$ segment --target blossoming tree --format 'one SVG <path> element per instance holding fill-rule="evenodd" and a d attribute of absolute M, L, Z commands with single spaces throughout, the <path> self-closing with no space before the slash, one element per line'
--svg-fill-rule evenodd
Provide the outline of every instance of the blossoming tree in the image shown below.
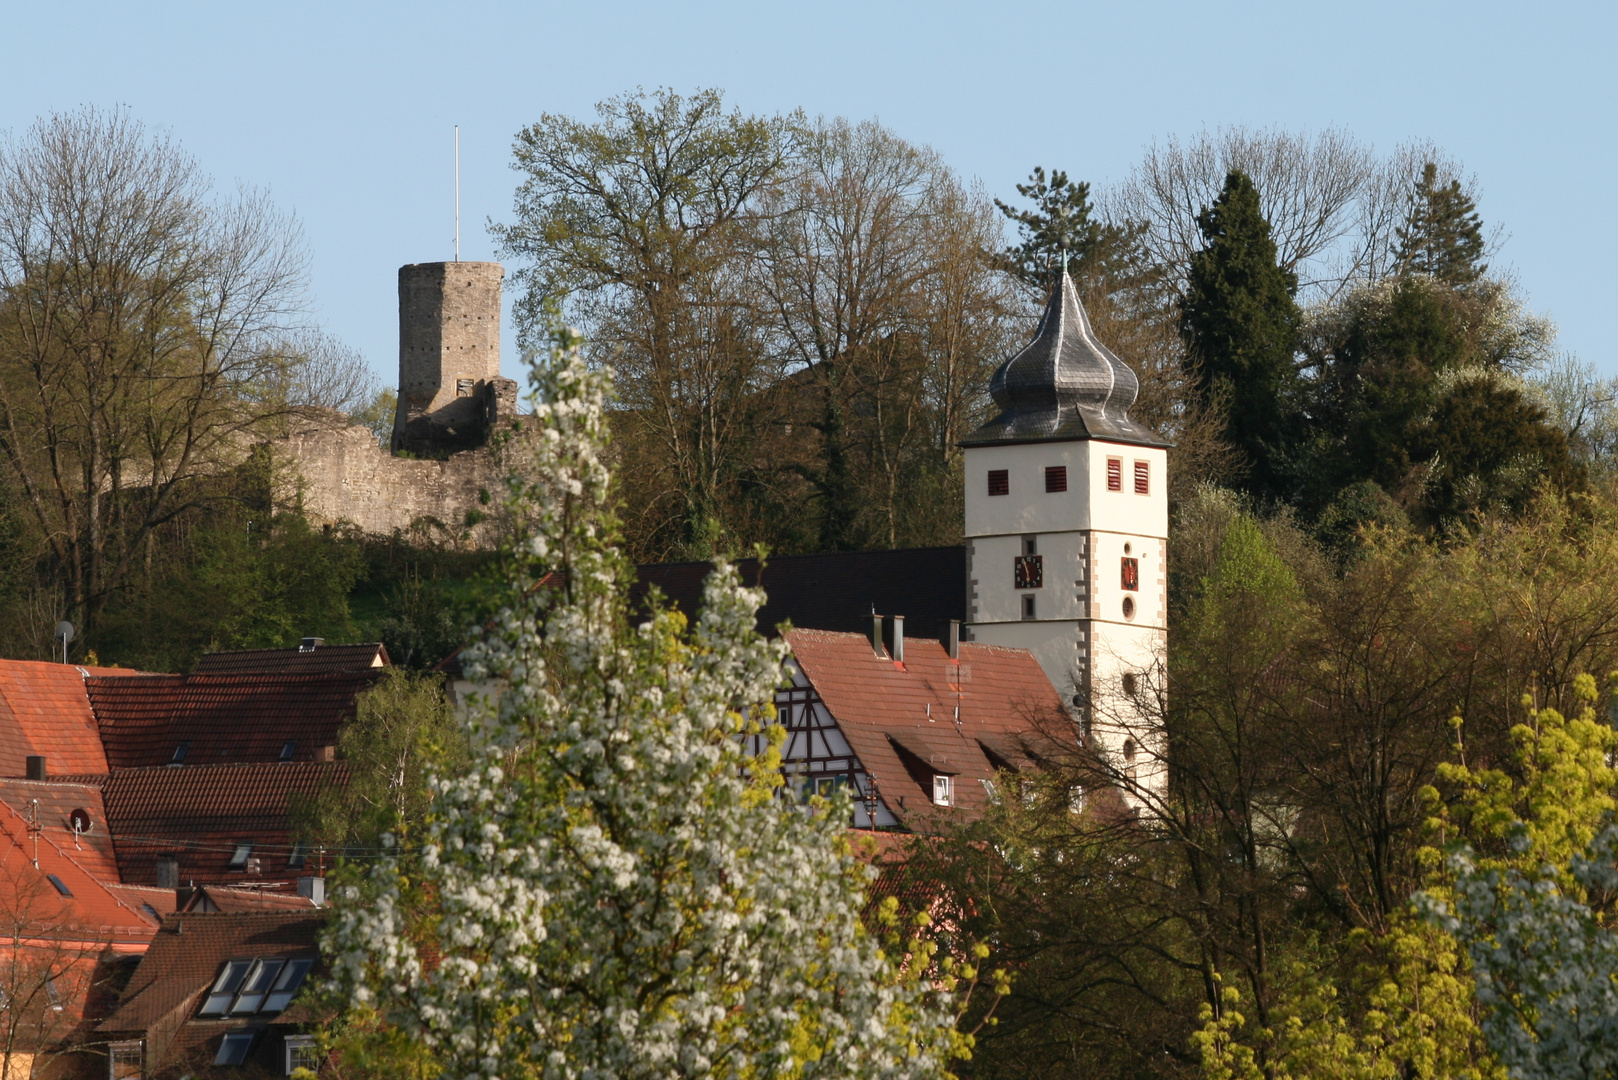
<path fill-rule="evenodd" d="M 363 899 L 339 907 L 328 942 L 338 977 L 354 1002 L 374 1011 L 425 1050 L 443 1076 L 482 1078 L 939 1077 L 971 1044 L 954 1023 L 975 970 L 936 953 L 923 939 L 878 941 L 860 920 L 869 874 L 846 840 L 847 804 L 806 810 L 776 796 L 779 740 L 761 757 L 749 756 L 742 735 L 769 723 L 784 650 L 753 631 L 762 593 L 741 587 L 732 568 L 722 564 L 710 575 L 699 620 L 659 609 L 633 625 L 626 602 L 627 567 L 615 547 L 605 460 L 607 377 L 582 363 L 575 338 L 560 330 L 550 356 L 535 364 L 530 468 L 508 482 L 510 507 L 531 528 L 518 553 L 512 601 L 469 655 L 468 674 L 493 691 L 471 711 L 472 766 L 464 774 L 434 780 L 435 816 L 418 849 L 376 866 Z"/>

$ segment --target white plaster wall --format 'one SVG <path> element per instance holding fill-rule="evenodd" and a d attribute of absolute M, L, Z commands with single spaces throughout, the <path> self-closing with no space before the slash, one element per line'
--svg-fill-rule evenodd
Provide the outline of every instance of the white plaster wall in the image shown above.
<path fill-rule="evenodd" d="M 1128 626 L 1166 627 L 1166 541 L 1157 537 L 1097 531 L 1093 535 L 1095 574 L 1092 593 L 1093 608 L 1088 617 L 1105 622 Z M 1122 588 L 1123 558 L 1136 558 L 1138 565 L 1139 591 L 1129 592 Z M 1136 601 L 1133 619 L 1124 615 L 1123 599 L 1130 596 Z"/>
<path fill-rule="evenodd" d="M 1167 459 L 1166 450 L 1085 440 L 966 448 L 965 453 L 965 533 L 966 537 L 1096 529 L 1166 538 L 1168 529 Z M 1046 493 L 1044 468 L 1059 465 L 1067 467 L 1068 492 Z M 1009 494 L 1002 496 L 987 495 L 987 472 L 1000 469 L 1008 472 Z M 1134 462 L 1145 461 L 1149 467 L 1151 491 L 1146 495 L 1136 495 L 1133 486 Z M 1121 459 L 1123 491 L 1106 490 L 1106 463 L 1109 456 Z"/>
<path fill-rule="evenodd" d="M 1162 726 L 1161 710 L 1164 697 L 1164 667 L 1166 660 L 1166 631 L 1153 627 L 1097 622 L 1089 625 L 1094 639 L 1091 652 L 1092 686 L 1091 737 L 1099 749 L 1109 757 L 1115 767 L 1123 768 L 1125 742 L 1132 739 L 1138 746 L 1135 759 L 1137 784 L 1158 796 L 1166 793 L 1167 773 L 1163 758 L 1166 747 Z M 1124 675 L 1134 675 L 1137 692 L 1133 698 L 1124 693 Z"/>
<path fill-rule="evenodd" d="M 1019 534 L 972 538 L 969 551 L 968 588 L 968 621 L 974 624 L 984 622 L 1022 621 L 1022 595 L 1029 594 L 1036 596 L 1036 615 L 1039 620 L 1068 620 L 1088 617 L 1084 584 L 1085 576 L 1086 534 L 1075 531 L 1036 534 Z M 1023 552 L 1025 535 L 1033 536 L 1043 563 L 1043 587 L 1021 591 L 1015 588 L 1015 561 Z"/>

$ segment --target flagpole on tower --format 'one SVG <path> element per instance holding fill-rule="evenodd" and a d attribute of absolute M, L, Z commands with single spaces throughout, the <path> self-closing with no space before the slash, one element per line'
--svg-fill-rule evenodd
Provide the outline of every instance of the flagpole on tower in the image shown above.
<path fill-rule="evenodd" d="M 459 263 L 460 237 L 460 193 L 459 170 L 459 132 L 458 125 L 454 125 L 454 182 L 455 212 L 454 256 L 455 262 Z"/>

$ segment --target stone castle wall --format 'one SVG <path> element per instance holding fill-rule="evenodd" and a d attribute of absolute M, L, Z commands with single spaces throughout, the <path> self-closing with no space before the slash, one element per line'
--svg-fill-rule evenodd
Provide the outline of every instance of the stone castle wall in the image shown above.
<path fill-rule="evenodd" d="M 271 446 L 280 464 L 287 467 L 282 499 L 300 501 L 305 514 L 314 525 L 352 525 L 371 535 L 414 534 L 421 539 L 487 546 L 494 541 L 488 524 L 467 527 L 467 513 L 486 514 L 491 508 L 480 501 L 480 492 L 488 492 L 494 505 L 501 499 L 503 471 L 493 451 L 481 449 L 455 453 L 440 461 L 396 457 L 380 446 L 371 430 L 335 415 L 305 422 Z"/>

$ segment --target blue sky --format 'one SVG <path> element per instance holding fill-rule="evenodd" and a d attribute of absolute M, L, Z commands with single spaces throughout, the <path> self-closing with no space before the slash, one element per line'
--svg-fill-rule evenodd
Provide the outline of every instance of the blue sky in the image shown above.
<path fill-rule="evenodd" d="M 594 102 L 635 88 L 719 86 L 742 109 L 877 118 L 910 140 L 930 144 L 959 172 L 1005 198 L 1036 163 L 1103 185 L 1123 177 L 1151 140 L 1233 123 L 1311 131 L 1338 125 L 1385 151 L 1410 138 L 1432 138 L 1479 178 L 1479 210 L 1507 233 L 1494 264 L 1514 271 L 1531 305 L 1560 323 L 1562 346 L 1618 376 L 1618 353 L 1609 330 L 1618 206 L 1614 191 L 1617 7 L 1597 4 L 1391 3 L 1137 3 L 909 4 L 866 2 L 653 4 L 649 3 L 91 3 L 0 0 L 0 128 L 21 132 L 39 115 L 85 103 L 127 106 L 148 125 L 170 130 L 221 184 L 263 186 L 303 221 L 312 258 L 312 295 L 317 317 L 392 383 L 397 371 L 396 267 L 452 256 L 451 125 L 461 125 L 463 258 L 493 257 L 483 222 L 508 216 L 516 175 L 508 168 L 512 134 L 544 112 L 588 115 Z M 515 375 L 515 351 L 507 340 L 505 369 Z"/>

